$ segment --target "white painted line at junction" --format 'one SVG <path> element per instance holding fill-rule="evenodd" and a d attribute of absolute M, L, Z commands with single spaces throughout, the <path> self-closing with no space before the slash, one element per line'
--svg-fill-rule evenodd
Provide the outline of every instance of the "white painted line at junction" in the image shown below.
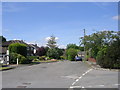
<path fill-rule="evenodd" d="M 69 87 L 73 87 L 73 85 L 75 85 L 81 78 L 92 70 L 94 69 L 90 69 L 88 70 L 84 73 L 81 75 L 83 76 L 81 76 L 72 83 L 72 86 Z"/>

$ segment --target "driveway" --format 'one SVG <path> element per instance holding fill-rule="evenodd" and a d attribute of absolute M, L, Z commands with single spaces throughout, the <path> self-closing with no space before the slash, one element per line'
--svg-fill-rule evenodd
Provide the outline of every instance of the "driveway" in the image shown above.
<path fill-rule="evenodd" d="M 61 61 L 59 62 L 49 63 L 45 63 L 29 66 L 22 67 L 18 67 L 18 68 L 6 71 L 3 71 L 2 76 L 3 82 L 2 86 L 4 87 L 2 88 L 118 88 L 119 84 L 118 83 L 118 72 L 114 71 L 102 70 L 96 70 L 92 68 L 87 64 L 83 62 L 79 62 Z"/>

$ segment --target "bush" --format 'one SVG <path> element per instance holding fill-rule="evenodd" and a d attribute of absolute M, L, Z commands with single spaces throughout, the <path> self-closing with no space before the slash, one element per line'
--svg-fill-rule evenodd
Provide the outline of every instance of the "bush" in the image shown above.
<path fill-rule="evenodd" d="M 41 60 L 46 60 L 46 56 L 42 56 L 38 58 Z"/>
<path fill-rule="evenodd" d="M 15 53 L 10 53 L 10 64 L 17 64 L 17 57 L 18 59 L 19 64 L 27 64 L 31 63 L 31 60 L 30 60 L 19 54 Z"/>
<path fill-rule="evenodd" d="M 60 59 L 65 60 L 67 58 L 64 56 L 60 56 Z"/>
<path fill-rule="evenodd" d="M 106 48 L 101 49 L 98 53 L 97 58 L 97 62 L 101 67 L 106 68 L 120 68 L 120 38 L 119 40 L 115 41 L 109 46 Z"/>
<path fill-rule="evenodd" d="M 27 56 L 27 59 L 31 60 L 31 61 L 35 59 L 39 59 L 39 57 L 37 56 Z"/>
<path fill-rule="evenodd" d="M 59 54 L 55 48 L 50 48 L 47 52 L 47 56 L 51 58 L 52 59 L 58 59 L 59 58 Z"/>
<path fill-rule="evenodd" d="M 10 64 L 16 64 L 17 62 L 17 58 L 18 54 L 16 53 L 10 53 Z"/>
<path fill-rule="evenodd" d="M 68 49 L 66 53 L 67 55 L 67 59 L 71 61 L 74 61 L 75 59 L 76 54 L 77 56 L 77 50 L 73 48 L 69 48 L 71 49 Z"/>
<path fill-rule="evenodd" d="M 10 53 L 15 53 L 20 54 L 26 57 L 27 53 L 27 46 L 24 44 L 16 43 L 12 43 L 14 44 L 10 44 L 8 48 L 9 48 Z"/>

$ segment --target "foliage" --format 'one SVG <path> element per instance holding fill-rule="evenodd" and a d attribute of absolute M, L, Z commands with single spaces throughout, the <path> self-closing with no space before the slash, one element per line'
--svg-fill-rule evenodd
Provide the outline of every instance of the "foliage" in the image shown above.
<path fill-rule="evenodd" d="M 97 62 L 101 67 L 108 68 L 120 68 L 120 39 L 118 39 L 111 44 L 111 45 L 106 48 L 106 47 L 102 49 L 98 52 L 97 58 Z"/>
<path fill-rule="evenodd" d="M 16 64 L 17 62 L 17 58 L 18 54 L 16 53 L 10 53 L 10 64 Z"/>
<path fill-rule="evenodd" d="M 80 51 L 84 51 L 84 47 L 81 46 L 79 47 Z"/>
<path fill-rule="evenodd" d="M 46 51 L 44 47 L 43 46 L 41 47 L 37 50 L 36 55 L 41 56 L 42 56 L 46 55 Z"/>
<path fill-rule="evenodd" d="M 54 59 L 58 59 L 59 58 L 59 54 L 58 51 L 54 48 L 50 48 L 47 53 L 47 56 Z"/>
<path fill-rule="evenodd" d="M 30 60 L 19 54 L 15 53 L 10 53 L 10 64 L 16 64 L 17 62 L 17 57 L 18 59 L 19 64 L 27 64 L 31 63 L 31 60 Z"/>
<path fill-rule="evenodd" d="M 65 60 L 67 58 L 64 56 L 60 56 L 60 59 Z"/>
<path fill-rule="evenodd" d="M 94 33 L 90 35 L 87 35 L 83 38 L 82 36 L 80 39 L 81 46 L 85 44 L 85 49 L 87 52 L 90 48 L 91 49 L 91 53 L 92 57 L 96 58 L 97 54 L 101 48 L 102 48 L 106 45 L 109 46 L 117 37 L 118 39 L 118 36 L 116 32 L 112 31 L 99 31 L 101 32 Z"/>
<path fill-rule="evenodd" d="M 67 47 L 67 49 L 73 48 L 76 49 L 80 49 L 78 48 L 80 47 L 75 44 L 68 44 Z"/>
<path fill-rule="evenodd" d="M 9 48 L 10 53 L 15 53 L 20 54 L 26 57 L 27 53 L 27 46 L 24 44 L 16 43 L 12 43 L 14 44 L 10 44 L 8 48 Z"/>
<path fill-rule="evenodd" d="M 17 56 L 19 64 L 29 64 L 31 61 L 23 56 L 19 54 L 17 55 L 19 56 Z"/>
<path fill-rule="evenodd" d="M 2 40 L 2 44 L 4 42 L 6 42 L 6 38 L 4 36 L 0 36 L 0 43 Z"/>
<path fill-rule="evenodd" d="M 33 61 L 31 60 L 38 59 L 40 58 L 37 56 L 27 56 L 27 59 Z"/>
<path fill-rule="evenodd" d="M 71 49 L 67 49 L 66 54 L 68 60 L 73 61 L 75 60 L 75 56 L 77 55 L 77 50 L 73 48 L 69 48 Z"/>
<path fill-rule="evenodd" d="M 54 36 L 51 36 L 49 40 L 48 41 L 47 46 L 50 48 L 55 48 L 56 46 L 56 41 Z"/>
<path fill-rule="evenodd" d="M 42 56 L 38 58 L 41 60 L 46 60 L 47 57 L 46 56 Z"/>

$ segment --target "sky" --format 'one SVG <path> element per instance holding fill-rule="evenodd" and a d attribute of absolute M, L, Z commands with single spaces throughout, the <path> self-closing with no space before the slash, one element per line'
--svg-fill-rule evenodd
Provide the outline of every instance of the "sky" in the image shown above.
<path fill-rule="evenodd" d="M 58 38 L 56 38 L 57 43 L 59 47 L 64 48 L 66 45 L 71 43 L 79 45 L 79 38 L 84 36 L 83 28 L 84 29 L 85 29 L 87 35 L 91 34 L 95 32 L 105 30 L 109 30 L 118 31 L 118 3 L 116 2 L 3 2 L 2 5 L 2 35 L 8 40 L 19 39 L 29 43 L 36 43 L 40 46 L 42 46 L 46 45 L 47 41 L 48 38 L 52 35 L 53 35 Z"/>

